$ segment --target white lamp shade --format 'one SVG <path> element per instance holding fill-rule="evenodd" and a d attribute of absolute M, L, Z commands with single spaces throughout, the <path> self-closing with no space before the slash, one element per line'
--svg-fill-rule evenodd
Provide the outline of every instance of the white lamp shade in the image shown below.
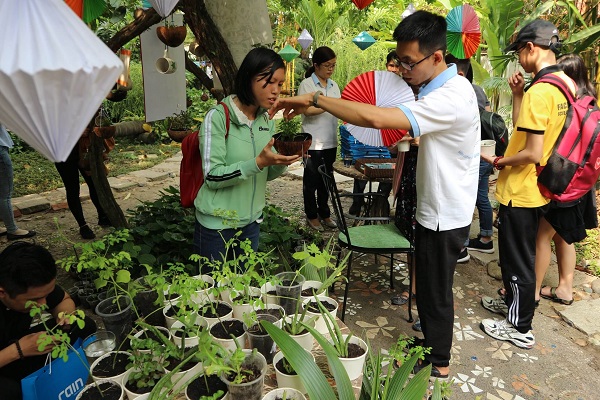
<path fill-rule="evenodd" d="M 171 14 L 172 10 L 174 9 L 177 4 L 179 0 L 148 0 L 156 12 L 164 18 Z"/>
<path fill-rule="evenodd" d="M 123 69 L 123 63 L 77 16 L 62 0 L 12 0 L 0 2 L 0 46 L 3 50 L 0 63 L 0 121 L 10 130 L 52 161 L 65 161 L 68 156 Z"/>
<path fill-rule="evenodd" d="M 309 47 L 312 43 L 313 42 L 313 38 L 310 34 L 306 29 L 303 29 L 298 39 L 298 41 L 302 48 L 305 49 Z"/>

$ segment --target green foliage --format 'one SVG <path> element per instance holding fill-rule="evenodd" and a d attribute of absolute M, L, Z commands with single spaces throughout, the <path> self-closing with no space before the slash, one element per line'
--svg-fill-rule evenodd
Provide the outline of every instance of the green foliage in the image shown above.
<path fill-rule="evenodd" d="M 148 264 L 157 268 L 168 263 L 183 263 L 189 272 L 193 272 L 195 265 L 188 260 L 192 254 L 195 219 L 194 210 L 181 207 L 178 188 L 171 186 L 160 192 L 158 200 L 143 202 L 133 210 L 128 211 L 129 220 L 131 227 L 130 232 L 134 243 L 141 248 L 136 261 L 140 264 Z"/>
<path fill-rule="evenodd" d="M 588 236 L 582 241 L 575 243 L 575 247 L 577 256 L 577 265 L 584 265 L 587 261 L 588 265 L 587 266 L 595 275 L 600 276 L 600 228 L 594 228 L 596 229 L 586 230 Z"/>
<path fill-rule="evenodd" d="M 163 350 L 162 344 L 149 338 L 132 338 L 131 342 L 132 350 L 127 367 L 127 369 L 133 369 L 128 378 L 128 382 L 139 389 L 148 388 L 153 388 L 164 374 L 165 361 L 163 357 L 157 357 L 157 354 L 161 354 Z M 139 351 L 141 350 L 150 350 L 148 351 Z"/>
<path fill-rule="evenodd" d="M 192 129 L 197 125 L 192 117 L 191 113 L 187 110 L 181 110 L 179 113 L 173 114 L 173 116 L 167 118 L 168 129 L 182 131 Z"/>
<path fill-rule="evenodd" d="M 38 351 L 42 352 L 49 346 L 53 346 L 50 354 L 52 358 L 62 358 L 65 363 L 68 359 L 68 351 L 73 348 L 70 345 L 70 338 L 68 333 L 62 329 L 63 324 L 57 324 L 51 328 L 47 323 L 47 321 L 42 314 L 49 309 L 46 304 L 39 304 L 33 301 L 27 301 L 26 308 L 29 309 L 29 313 L 32 318 L 38 318 L 41 322 L 45 329 L 45 333 L 40 336 L 37 341 Z M 72 313 L 68 313 L 62 312 L 58 314 L 58 318 L 63 321 L 65 325 L 69 325 L 76 324 L 81 330 L 85 325 L 84 319 L 86 314 L 81 310 L 76 310 Z"/>
<path fill-rule="evenodd" d="M 131 279 L 130 270 L 133 265 L 132 262 L 130 252 L 116 250 L 116 245 L 124 243 L 129 240 L 129 231 L 126 229 L 114 231 L 97 241 L 72 243 L 77 254 L 58 260 L 56 264 L 68 271 L 74 267 L 78 273 L 85 271 L 89 271 L 94 273 L 97 277 L 94 281 L 96 288 L 103 288 L 110 284 L 113 287 L 110 289 L 118 295 L 127 294 L 127 285 Z"/>
<path fill-rule="evenodd" d="M 302 251 L 294 252 L 293 258 L 299 261 L 301 266 L 299 270 L 302 275 L 308 280 L 316 280 L 322 282 L 322 284 L 318 291 L 315 291 L 315 295 L 323 293 L 337 281 L 344 281 L 347 279 L 342 275 L 342 271 L 346 268 L 347 262 L 352 253 L 350 252 L 336 265 L 335 261 L 336 257 L 333 253 L 335 238 L 331 237 L 326 246 L 321 249 L 314 243 L 304 244 Z"/>
<path fill-rule="evenodd" d="M 278 120 L 276 131 L 281 134 L 281 138 L 284 139 L 290 140 L 300 133 L 302 123 L 300 118 L 301 117 L 297 116 L 288 120 L 284 118 Z"/>

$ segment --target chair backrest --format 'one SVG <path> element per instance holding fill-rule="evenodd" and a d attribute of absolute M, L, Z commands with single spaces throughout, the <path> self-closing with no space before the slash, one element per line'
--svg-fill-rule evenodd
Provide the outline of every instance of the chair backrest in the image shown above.
<path fill-rule="evenodd" d="M 348 231 L 348 227 L 343 213 L 343 209 L 340 198 L 336 183 L 333 175 L 333 171 L 327 171 L 325 164 L 321 164 L 318 168 L 332 203 L 333 208 L 336 216 L 338 228 L 340 232 L 345 235 L 348 244 L 350 244 L 350 236 Z"/>

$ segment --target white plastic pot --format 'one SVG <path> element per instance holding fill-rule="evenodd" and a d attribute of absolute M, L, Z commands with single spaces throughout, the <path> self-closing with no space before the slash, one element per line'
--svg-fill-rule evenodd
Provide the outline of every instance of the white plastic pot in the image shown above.
<path fill-rule="evenodd" d="M 315 328 L 319 333 L 326 334 L 330 333 L 329 332 L 324 318 L 319 311 L 317 313 L 307 310 L 305 315 L 308 317 L 316 316 L 315 323 Z M 321 303 L 327 303 L 335 306 L 335 309 L 329 313 L 334 319 L 336 318 L 339 304 L 336 300 L 330 297 L 323 295 L 316 296 Z M 315 301 L 315 297 L 309 297 L 303 301 L 303 307 L 312 302 Z"/>
<path fill-rule="evenodd" d="M 167 328 L 160 326 L 155 326 L 155 328 L 159 330 L 162 334 L 168 338 L 168 340 L 171 340 L 171 333 L 168 328 Z M 146 330 L 147 329 L 142 329 L 144 330 L 141 330 L 135 334 L 134 333 L 134 338 L 140 339 Z M 150 353 L 150 350 L 140 350 L 136 350 L 142 353 Z M 135 339 L 130 339 L 130 347 L 133 348 L 132 344 Z"/>
<path fill-rule="evenodd" d="M 340 357 L 339 359 L 342 364 L 346 370 L 351 381 L 360 377 L 362 373 L 368 351 L 368 347 L 366 343 L 361 339 L 355 336 L 351 336 L 349 343 L 358 344 L 361 348 L 365 350 L 364 354 L 359 357 L 355 358 L 344 358 Z M 344 341 L 348 335 L 343 335 Z M 331 366 L 329 365 L 330 373 L 331 371 Z"/>
<path fill-rule="evenodd" d="M 303 283 L 302 287 L 302 291 L 304 291 L 308 289 L 313 289 L 314 291 L 318 291 L 321 287 L 323 282 L 319 281 L 313 280 L 308 280 Z M 314 298 L 314 296 L 306 296 L 302 295 L 301 297 L 303 300 L 309 298 Z"/>
<path fill-rule="evenodd" d="M 280 388 L 293 388 L 299 391 L 300 393 L 304 394 L 308 393 L 301 381 L 299 375 L 290 375 L 284 372 L 279 370 L 276 365 L 284 356 L 282 352 L 278 351 L 273 358 L 273 366 L 276 373 L 277 386 Z M 314 356 L 311 352 L 307 350 L 307 352 L 311 355 L 314 361 Z"/>
<path fill-rule="evenodd" d="M 219 321 L 210 326 L 209 331 L 211 337 L 225 348 L 233 352 L 239 347 L 243 349 L 246 348 L 246 333 L 244 332 L 239 336 L 235 337 L 235 342 L 233 338 L 226 339 L 215 337 L 212 333 L 212 328 L 216 325 L 220 323 Z M 243 326 L 243 321 L 233 318 L 228 318 L 230 319 L 225 319 L 221 321 L 221 322 L 225 322 L 234 320 L 239 321 Z"/>
<path fill-rule="evenodd" d="M 123 400 L 125 396 L 125 393 L 123 387 L 120 383 L 115 381 L 111 379 L 100 379 L 102 380 L 95 381 L 85 386 L 79 394 L 77 395 L 76 400 L 80 400 L 84 395 L 87 392 L 91 390 L 99 390 L 95 387 L 98 385 L 107 382 L 109 382 L 117 386 L 121 391 L 120 397 L 118 397 L 119 400 Z"/>
<path fill-rule="evenodd" d="M 244 303 L 234 302 L 234 300 L 240 293 L 232 289 L 226 295 L 230 297 L 224 300 L 229 304 L 232 305 L 233 311 L 233 318 L 244 320 L 247 315 L 251 314 L 254 309 L 261 306 L 260 295 L 261 297 L 261 292 L 259 288 L 253 287 L 248 287 L 247 289 L 249 294 L 252 296 L 259 296 L 250 303 Z"/>
<path fill-rule="evenodd" d="M 196 291 L 194 295 L 191 296 L 191 301 L 201 305 L 209 301 L 214 301 L 215 297 L 212 292 L 212 288 L 214 288 L 215 282 L 213 278 L 209 275 L 201 274 L 203 275 L 198 275 L 191 277 L 194 279 L 200 279 L 207 283 L 207 288 Z"/>
<path fill-rule="evenodd" d="M 218 301 L 218 303 L 222 303 L 227 305 L 230 309 L 230 311 L 226 314 L 218 318 L 208 317 L 205 316 L 201 314 L 199 314 L 199 318 L 201 318 L 207 321 L 209 327 L 220 320 L 225 320 L 229 319 L 233 317 L 233 310 L 232 305 L 224 301 Z"/>
<path fill-rule="evenodd" d="M 314 341 L 314 339 L 312 335 L 306 329 L 303 334 L 295 335 L 290 334 L 290 338 L 291 337 L 306 350 L 311 351 L 313 347 Z M 285 320 L 290 321 L 292 317 L 291 316 L 287 316 L 286 315 Z"/>
<path fill-rule="evenodd" d="M 170 329 L 171 339 L 177 346 L 177 347 L 181 347 L 182 343 L 182 338 L 175 334 L 177 330 L 185 326 L 181 321 L 177 321 L 173 323 Z M 197 333 L 195 334 L 191 333 L 184 339 L 185 343 L 185 347 L 190 347 L 197 346 L 199 342 L 199 337 Z M 208 329 L 208 324 L 206 320 L 199 317 L 194 324 L 199 328 L 197 329 Z"/>
<path fill-rule="evenodd" d="M 122 351 L 112 351 L 101 356 L 93 362 L 90 368 L 91 373 L 92 377 L 95 382 L 99 382 L 103 380 L 112 380 L 120 384 L 123 384 L 123 379 L 127 371 L 114 376 L 108 377 L 99 377 L 94 374 L 94 370 L 98 364 L 100 362 L 105 359 L 115 355 L 115 353 L 124 354 L 128 356 L 132 355 L 128 352 Z"/>
<path fill-rule="evenodd" d="M 262 299 L 265 304 L 266 305 L 270 305 L 272 304 L 279 305 L 279 297 L 276 295 L 270 294 L 267 292 L 275 292 L 276 290 L 275 285 L 269 282 L 267 282 L 261 286 Z"/>
<path fill-rule="evenodd" d="M 263 396 L 262 400 L 272 400 L 284 398 L 287 400 L 306 400 L 306 398 L 303 393 L 302 393 L 296 389 L 288 387 L 281 387 L 271 391 Z"/>

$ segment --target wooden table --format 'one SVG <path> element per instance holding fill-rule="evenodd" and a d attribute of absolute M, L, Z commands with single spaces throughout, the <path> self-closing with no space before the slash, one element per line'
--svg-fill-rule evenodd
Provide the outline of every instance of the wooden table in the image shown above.
<path fill-rule="evenodd" d="M 338 160 L 333 163 L 333 167 L 334 171 L 342 175 L 352 178 L 360 180 L 368 181 L 369 183 L 374 182 L 378 182 L 380 183 L 387 182 L 389 183 L 393 181 L 392 177 L 386 178 L 376 178 L 368 177 L 360 171 L 356 169 L 354 165 L 346 166 L 342 160 Z M 389 160 L 395 160 L 394 158 Z"/>

